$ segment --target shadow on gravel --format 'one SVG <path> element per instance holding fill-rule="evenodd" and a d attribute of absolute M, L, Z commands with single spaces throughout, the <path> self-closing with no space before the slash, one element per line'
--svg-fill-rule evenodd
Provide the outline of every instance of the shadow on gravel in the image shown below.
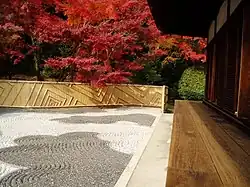
<path fill-rule="evenodd" d="M 102 140 L 97 137 L 98 133 L 86 132 L 77 132 L 73 133 L 69 133 L 58 136 L 30 136 L 19 138 L 15 140 L 16 146 L 0 149 L 0 160 L 8 164 L 12 164 L 24 168 L 4 176 L 0 181 L 0 186 L 3 187 L 7 186 L 18 187 L 29 187 L 33 186 L 38 187 L 61 187 L 98 186 L 109 187 L 114 186 L 117 181 L 130 160 L 132 156 L 124 153 L 115 151 L 109 147 L 109 142 Z M 0 165 L 0 176 L 4 174 L 4 171 L 7 171 L 5 165 Z"/>
<path fill-rule="evenodd" d="M 56 118 L 51 121 L 59 121 L 59 122 L 72 124 L 73 123 L 83 124 L 88 123 L 105 124 L 109 124 L 114 123 L 120 121 L 125 121 L 137 123 L 138 125 L 145 126 L 151 126 L 153 123 L 156 117 L 152 115 L 146 114 L 129 114 L 125 115 L 114 115 L 96 116 L 74 116 L 63 118 Z"/>
<path fill-rule="evenodd" d="M 84 107 L 80 107 L 82 108 L 64 108 L 48 109 L 28 109 L 24 111 L 26 112 L 30 112 L 47 113 L 53 113 L 70 114 L 74 114 L 91 113 L 95 113 L 95 112 L 97 113 L 106 112 L 105 110 L 98 108 Z"/>
<path fill-rule="evenodd" d="M 23 109 L 11 108 L 0 108 L 0 116 L 6 114 L 10 113 L 21 112 L 22 110 Z"/>
<path fill-rule="evenodd" d="M 30 109 L 12 108 L 0 108 L 0 115 L 6 114 L 9 113 L 28 112 L 47 113 L 53 113 L 70 114 L 75 114 L 92 113 L 101 113 L 106 112 L 105 110 L 98 108 L 82 107 L 84 108 L 66 108 L 48 109 Z"/>

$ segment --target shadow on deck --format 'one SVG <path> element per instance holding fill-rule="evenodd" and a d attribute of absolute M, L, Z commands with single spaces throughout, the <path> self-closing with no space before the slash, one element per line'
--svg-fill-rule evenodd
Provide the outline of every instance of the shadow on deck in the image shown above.
<path fill-rule="evenodd" d="M 207 187 L 228 186 L 235 186 L 239 187 L 244 186 L 250 186 L 250 136 L 246 134 L 239 129 L 232 123 L 228 121 L 208 107 L 200 102 L 181 101 L 177 101 L 175 106 L 174 121 L 173 126 L 169 161 L 168 166 L 167 182 L 166 187 L 172 187 L 183 186 L 194 187 L 209 186 Z"/>

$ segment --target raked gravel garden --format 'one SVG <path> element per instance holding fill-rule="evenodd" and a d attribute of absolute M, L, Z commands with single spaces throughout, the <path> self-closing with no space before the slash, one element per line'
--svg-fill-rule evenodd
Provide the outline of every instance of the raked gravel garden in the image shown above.
<path fill-rule="evenodd" d="M 32 186 L 39 187 L 64 187 L 97 186 L 110 187 L 114 186 L 135 153 L 140 143 L 148 139 L 151 135 L 154 129 L 153 123 L 161 114 L 160 109 L 154 108 L 120 108 L 110 109 L 88 108 L 80 109 L 46 109 L 36 110 L 0 109 L 0 187 L 28 187 Z"/>

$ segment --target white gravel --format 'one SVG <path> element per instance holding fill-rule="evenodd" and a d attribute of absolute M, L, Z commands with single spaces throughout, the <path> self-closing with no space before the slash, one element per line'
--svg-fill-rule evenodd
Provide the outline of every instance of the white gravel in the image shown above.
<path fill-rule="evenodd" d="M 103 109 L 105 110 L 96 109 L 86 110 L 82 113 L 74 109 L 73 112 L 64 111 L 60 112 L 60 109 L 52 111 L 48 110 L 39 110 L 39 112 L 22 110 L 20 111 L 9 111 L 0 115 L 0 152 L 4 149 L 18 145 L 16 140 L 24 137 L 45 135 L 46 136 L 55 136 L 55 137 L 69 133 L 79 132 L 98 133 L 97 137 L 101 140 L 108 142 L 108 146 L 113 150 L 119 152 L 130 155 L 134 154 L 140 141 L 152 134 L 153 130 L 152 123 L 156 117 L 160 116 L 160 109 L 152 108 L 119 108 L 117 109 Z M 15 163 L 7 163 L 0 158 L 0 180 L 11 173 L 21 169 L 25 169 L 26 168 L 25 164 L 19 165 L 15 165 Z M 91 117 L 91 121 L 87 119 Z M 107 123 L 106 117 L 109 121 Z M 129 160 L 125 162 L 127 164 Z M 122 174 L 122 171 L 118 173 Z M 114 180 L 118 180 L 115 177 Z"/>

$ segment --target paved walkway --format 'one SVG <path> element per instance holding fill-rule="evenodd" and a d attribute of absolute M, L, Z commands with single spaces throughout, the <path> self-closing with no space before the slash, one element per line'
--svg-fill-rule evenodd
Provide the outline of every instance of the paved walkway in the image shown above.
<path fill-rule="evenodd" d="M 137 152 L 144 149 L 154 130 L 154 122 L 160 115 L 160 110 L 152 108 L 137 108 L 99 109 L 87 108 L 89 109 L 82 109 L 32 110 L 12 110 L 0 109 L 0 186 L 27 187 L 31 186 L 38 187 L 69 187 L 114 186 L 130 162 L 132 157 L 136 155 L 140 157 Z"/>

